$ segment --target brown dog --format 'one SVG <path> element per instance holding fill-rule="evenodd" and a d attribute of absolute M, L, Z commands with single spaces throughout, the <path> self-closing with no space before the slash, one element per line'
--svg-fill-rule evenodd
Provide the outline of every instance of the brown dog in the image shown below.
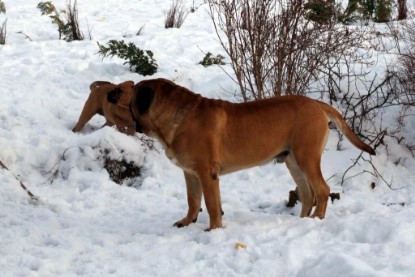
<path fill-rule="evenodd" d="M 129 105 L 134 89 L 134 81 L 127 81 L 117 85 L 103 81 L 95 81 L 90 86 L 91 91 L 82 111 L 78 122 L 72 131 L 75 132 L 79 132 L 84 126 L 96 113 L 104 116 L 107 122 L 101 127 L 115 125 L 120 132 L 130 135 L 134 135 L 135 131 L 134 124 L 129 109 Z M 113 98 L 117 97 L 117 101 L 115 104 Z"/>
<path fill-rule="evenodd" d="M 275 159 L 280 162 L 285 162 L 298 188 L 302 202 L 301 217 L 309 216 L 315 200 L 316 206 L 313 217 L 324 218 L 330 189 L 323 178 L 320 168 L 321 155 L 329 133 L 328 123 L 330 119 L 356 147 L 375 156 L 374 150 L 358 138 L 335 109 L 324 103 L 301 96 L 285 96 L 244 103 L 232 103 L 220 100 L 207 99 L 165 79 L 144 80 L 136 84 L 130 107 L 137 130 L 160 140 L 165 149 L 167 157 L 183 169 L 187 188 L 188 214 L 174 225 L 180 227 L 196 222 L 203 194 L 210 219 L 210 229 L 222 227 L 221 199 L 219 185 L 219 175 L 224 174 L 262 164 Z"/>

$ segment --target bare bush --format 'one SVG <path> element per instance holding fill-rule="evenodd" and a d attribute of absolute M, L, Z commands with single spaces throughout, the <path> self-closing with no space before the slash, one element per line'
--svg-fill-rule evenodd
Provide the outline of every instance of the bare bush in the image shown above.
<path fill-rule="evenodd" d="M 332 13 L 319 17 L 317 13 L 311 13 L 310 8 L 306 9 L 302 0 L 275 0 L 271 1 L 253 0 L 224 0 L 220 1 L 210 0 L 208 2 L 215 29 L 222 45 L 231 60 L 231 64 L 244 101 L 288 94 L 305 94 L 313 89 L 316 80 L 329 71 L 333 71 L 338 63 L 347 56 L 358 58 L 353 51 L 354 47 L 360 46 L 364 37 L 364 31 L 348 26 L 338 25 L 335 19 L 335 5 L 330 6 Z"/>
<path fill-rule="evenodd" d="M 72 40 L 83 40 L 84 36 L 82 32 L 79 27 L 77 0 L 75 0 L 73 5 L 71 4 L 71 0 L 67 1 L 66 14 L 65 12 L 66 17 L 67 25 L 69 29 L 68 32 L 68 37 Z"/>
<path fill-rule="evenodd" d="M 397 0 L 397 5 L 398 13 L 397 20 L 403 20 L 407 19 L 408 14 L 407 1 L 408 0 Z"/>
<path fill-rule="evenodd" d="M 2 13 L 6 13 L 6 8 L 4 2 L 1 0 L 0 1 L 0 15 Z"/>
<path fill-rule="evenodd" d="M 6 43 L 7 27 L 7 19 L 1 24 L 0 29 L 0 45 L 4 45 Z M 0 1 L 0 14 L 4 13 L 5 14 L 6 12 L 6 8 L 4 2 L 1 0 Z"/>
<path fill-rule="evenodd" d="M 395 41 L 395 45 L 389 50 L 397 53 L 398 57 L 396 63 L 389 67 L 388 75 L 391 77 L 387 84 L 388 86 L 388 90 L 396 96 L 396 102 L 401 106 L 401 116 L 398 118 L 401 125 L 405 125 L 405 120 L 409 114 L 414 115 L 415 105 L 415 21 L 399 21 L 389 24 L 389 33 Z M 414 156 L 415 150 L 415 138 L 406 138 L 401 136 L 396 138 L 400 144 L 404 143 Z"/>
<path fill-rule="evenodd" d="M 0 27 L 0 45 L 4 45 L 6 44 L 7 28 L 7 20 L 5 20 Z"/>
<path fill-rule="evenodd" d="M 197 6 L 195 5 L 195 1 L 193 0 L 192 3 L 192 7 L 191 5 L 190 12 L 192 13 L 196 12 L 197 9 L 201 6 L 205 4 L 206 3 L 202 3 Z"/>
<path fill-rule="evenodd" d="M 371 82 L 367 82 L 366 85 L 361 93 L 351 90 L 340 93 L 338 102 L 343 111 L 343 115 L 356 134 L 370 142 L 375 149 L 384 143 L 384 137 L 387 135 L 391 136 L 400 132 L 403 126 L 402 122 L 397 122 L 397 124 L 392 126 L 386 125 L 383 124 L 383 113 L 387 109 L 396 106 L 400 106 L 400 96 L 395 90 L 391 90 L 389 86 L 392 77 L 389 73 L 382 78 L 376 75 L 373 78 Z M 400 117 L 401 117 L 406 115 L 406 110 L 402 108 Z"/>
<path fill-rule="evenodd" d="M 389 64 L 386 71 L 380 74 L 372 74 L 369 79 L 367 72 L 357 77 L 344 76 L 350 87 L 337 85 L 331 101 L 337 104 L 343 112 L 343 115 L 356 133 L 370 143 L 376 150 L 380 145 L 389 155 L 395 156 L 393 162 L 396 164 L 400 163 L 401 157 L 389 152 L 388 142 L 392 141 L 400 145 L 415 157 L 415 141 L 406 128 L 408 119 L 414 116 L 415 102 L 415 50 L 415 24 L 411 22 L 395 22 L 389 24 L 389 32 L 377 33 L 382 43 L 375 45 L 380 54 L 397 56 L 396 62 Z M 393 184 L 392 180 L 386 180 L 369 159 L 365 159 L 363 155 L 359 155 L 351 166 L 343 173 L 341 184 L 346 180 L 359 174 L 368 173 L 372 175 L 377 179 L 383 181 L 391 190 L 400 189 L 399 185 Z M 361 163 L 370 164 L 370 170 L 364 170 L 359 173 L 351 173 L 350 169 Z M 342 140 L 340 135 L 339 144 Z"/>
<path fill-rule="evenodd" d="M 389 73 L 394 76 L 390 83 L 391 89 L 401 91 L 397 92 L 405 97 L 400 100 L 404 105 L 415 106 L 415 23 L 412 21 L 400 21 L 389 24 L 389 33 L 395 41 L 395 45 L 390 49 L 398 54 L 398 60 L 394 67 L 391 68 Z"/>
<path fill-rule="evenodd" d="M 399 144 L 405 141 L 409 150 L 415 148 L 404 136 L 405 120 L 411 113 L 415 88 L 415 53 L 408 58 L 408 51 L 403 55 L 400 64 L 406 67 L 405 71 L 390 70 L 373 74 L 377 62 L 371 51 L 378 50 L 373 43 L 380 33 L 368 26 L 349 26 L 339 23 L 338 15 L 343 13 L 335 6 L 329 6 L 325 11 L 321 9 L 325 1 L 315 1 L 307 6 L 302 0 L 273 0 L 269 1 L 241 0 L 226 0 L 216 1 L 208 1 L 212 19 L 218 36 L 223 47 L 230 58 L 234 75 L 229 74 L 239 85 L 243 101 L 287 94 L 306 94 L 310 92 L 319 92 L 322 99 L 328 100 L 338 108 L 356 133 L 375 148 L 385 144 L 385 137 L 395 138 Z M 370 165 L 372 169 L 361 173 L 370 173 L 375 179 L 383 181 L 392 189 L 391 182 L 387 182 L 372 163 L 359 154 L 353 166 L 361 162 Z M 396 124 L 391 124 L 391 119 L 386 117 L 386 111 L 398 111 Z M 409 52 L 415 49 L 415 45 L 408 42 L 404 44 Z M 348 21 L 354 15 L 351 11 L 343 20 Z M 346 178 L 350 173 L 348 168 L 342 178 L 343 182 Z M 342 138 L 340 137 L 338 146 L 340 150 Z M 404 85 L 414 87 L 404 89 Z"/>
<path fill-rule="evenodd" d="M 183 4 L 182 0 L 173 0 L 173 1 L 168 11 L 165 12 L 165 28 L 180 28 L 184 22 L 188 14 Z"/>

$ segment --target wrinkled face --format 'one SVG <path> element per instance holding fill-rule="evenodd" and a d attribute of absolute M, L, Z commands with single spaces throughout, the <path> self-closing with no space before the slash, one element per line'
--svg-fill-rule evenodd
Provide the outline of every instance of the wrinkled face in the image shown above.
<path fill-rule="evenodd" d="M 197 98 L 193 92 L 191 92 L 167 79 L 159 78 L 158 79 L 146 80 L 140 82 L 135 85 L 134 92 L 130 105 L 130 109 L 133 119 L 136 123 L 136 131 L 145 133 L 148 136 L 158 139 L 163 143 L 171 143 L 176 129 L 183 115 L 188 109 L 189 104 Z"/>
<path fill-rule="evenodd" d="M 151 128 L 150 124 L 147 119 L 150 107 L 155 95 L 155 91 L 151 88 L 147 86 L 143 85 L 139 83 L 135 86 L 134 93 L 129 106 L 135 126 L 136 131 L 141 133 L 145 133 L 150 136 L 153 135 L 149 133 Z"/>
<path fill-rule="evenodd" d="M 127 107 L 129 104 L 134 93 L 134 82 L 132 81 L 125 81 L 125 82 L 118 84 L 114 90 L 110 91 L 107 95 L 107 99 L 110 103 L 119 105 Z"/>
<path fill-rule="evenodd" d="M 142 127 L 141 126 L 139 122 L 135 119 L 133 110 L 131 101 L 129 105 L 129 110 L 133 120 L 134 124 L 135 131 L 139 133 L 143 133 Z"/>

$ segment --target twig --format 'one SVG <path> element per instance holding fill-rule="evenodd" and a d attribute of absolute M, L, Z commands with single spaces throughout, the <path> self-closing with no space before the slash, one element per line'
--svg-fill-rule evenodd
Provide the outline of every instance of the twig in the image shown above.
<path fill-rule="evenodd" d="M 406 186 L 405 186 L 397 188 L 392 188 L 393 178 L 393 176 L 390 182 L 387 182 L 383 176 L 378 170 L 372 162 L 372 157 L 369 158 L 369 160 L 362 157 L 363 161 L 367 162 L 371 165 L 374 172 L 375 173 L 371 173 L 375 176 L 381 178 L 384 183 L 392 190 L 398 190 L 408 187 Z"/>
<path fill-rule="evenodd" d="M 352 165 L 344 172 L 341 180 L 340 185 L 343 186 L 344 182 L 347 180 L 362 174 L 367 173 L 368 173 L 374 176 L 374 177 L 379 178 L 392 190 L 399 190 L 404 188 L 406 187 L 394 188 L 392 187 L 393 179 L 392 177 L 392 180 L 388 182 L 378 170 L 372 161 L 372 157 L 369 157 L 369 159 L 364 158 L 363 154 L 363 150 L 359 155 L 354 161 Z M 363 160 L 363 161 L 368 163 L 371 165 L 373 172 L 366 170 L 364 170 L 360 172 L 346 178 L 345 175 L 346 177 L 347 172 L 357 165 L 358 165 L 359 160 Z"/>
<path fill-rule="evenodd" d="M 10 172 L 11 175 L 19 182 L 22 189 L 28 194 L 32 201 L 35 201 L 33 202 L 37 203 L 39 202 L 39 198 L 32 193 L 16 176 L 12 174 L 10 170 L 6 167 L 2 161 L 0 159 L 0 166 L 4 169 Z"/>
<path fill-rule="evenodd" d="M 31 41 L 32 41 L 31 37 L 21 31 L 17 32 L 17 34 L 21 34 L 25 36 L 25 38 Z"/>
<path fill-rule="evenodd" d="M 142 25 L 139 29 L 136 34 L 136 36 L 140 36 L 142 33 L 144 29 L 145 25 Z"/>
<path fill-rule="evenodd" d="M 46 171 L 43 170 L 42 174 L 45 175 L 49 175 L 51 176 L 46 179 L 52 184 L 57 175 L 58 177 L 59 166 L 62 160 L 66 161 L 65 160 L 65 155 L 67 151 L 73 148 L 79 148 L 80 151 L 82 151 L 82 148 L 78 146 L 72 146 L 65 149 L 61 157 L 58 158 L 58 159 L 50 169 Z"/>
<path fill-rule="evenodd" d="M 89 40 L 92 40 L 92 28 L 90 28 L 88 20 L 86 19 L 87 28 L 88 32 Z"/>

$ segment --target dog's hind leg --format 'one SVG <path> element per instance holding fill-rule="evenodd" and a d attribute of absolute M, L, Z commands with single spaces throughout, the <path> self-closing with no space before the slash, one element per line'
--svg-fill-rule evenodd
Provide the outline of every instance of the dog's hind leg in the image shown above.
<path fill-rule="evenodd" d="M 298 189 L 299 195 L 298 195 L 302 204 L 301 212 L 300 217 L 306 217 L 310 215 L 313 206 L 314 200 L 314 194 L 306 179 L 297 163 L 294 156 L 291 153 L 286 159 L 286 165 L 290 173 L 296 184 Z"/>
<path fill-rule="evenodd" d="M 186 184 L 187 192 L 188 208 L 188 212 L 186 216 L 182 219 L 174 224 L 174 226 L 179 227 L 183 227 L 188 225 L 197 221 L 198 214 L 200 210 L 201 206 L 202 192 L 202 188 L 199 180 L 197 176 L 184 172 Z"/>
<path fill-rule="evenodd" d="M 326 183 L 322 175 L 320 166 L 322 153 L 328 137 L 329 132 L 326 115 L 317 109 L 310 109 L 311 112 L 306 113 L 302 115 L 308 119 L 298 123 L 296 127 L 296 131 L 292 134 L 291 147 L 292 154 L 288 155 L 291 162 L 293 157 L 297 166 L 296 168 L 301 174 L 303 181 L 298 183 L 307 183 L 312 196 L 305 199 L 301 199 L 301 201 L 307 201 L 307 210 L 303 210 L 307 212 L 311 209 L 315 199 L 316 205 L 312 217 L 324 218 L 330 192 L 330 188 Z M 299 186 L 301 198 L 304 194 L 301 190 L 308 192 L 304 189 L 300 189 L 305 185 Z M 304 214 L 302 209 L 302 216 L 306 216 Z"/>
<path fill-rule="evenodd" d="M 324 218 L 326 210 L 327 204 L 328 199 L 330 194 L 330 188 L 326 183 L 322 175 L 320 167 L 320 158 L 312 158 L 318 156 L 311 155 L 307 157 L 303 156 L 300 156 L 304 159 L 298 162 L 301 171 L 312 191 L 316 202 L 316 207 L 312 216 L 313 217 Z"/>
<path fill-rule="evenodd" d="M 327 206 L 328 199 L 330 195 L 330 189 L 323 177 L 320 168 L 319 164 L 318 167 L 308 173 L 311 185 L 315 195 L 316 203 L 316 207 L 313 214 L 312 213 L 312 217 L 317 217 L 321 219 L 325 217 L 325 214 Z"/>

